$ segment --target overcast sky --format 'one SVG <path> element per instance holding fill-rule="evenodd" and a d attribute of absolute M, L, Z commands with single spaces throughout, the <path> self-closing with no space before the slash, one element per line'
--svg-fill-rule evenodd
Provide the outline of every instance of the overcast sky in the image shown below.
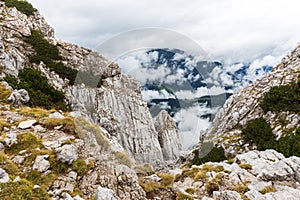
<path fill-rule="evenodd" d="M 28 0 L 44 15 L 46 19 L 55 29 L 57 38 L 63 40 L 75 43 L 82 46 L 93 48 L 116 35 L 125 31 L 147 27 L 165 28 L 180 33 L 194 40 L 214 59 L 232 63 L 237 62 L 252 62 L 253 60 L 262 58 L 268 55 L 277 56 L 281 56 L 287 53 L 296 46 L 300 38 L 300 0 L 294 0 L 187 0 L 93 0 Z"/>

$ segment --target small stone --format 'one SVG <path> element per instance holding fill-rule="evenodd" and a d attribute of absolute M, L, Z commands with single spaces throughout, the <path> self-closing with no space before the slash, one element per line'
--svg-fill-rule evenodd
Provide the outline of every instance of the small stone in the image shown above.
<path fill-rule="evenodd" d="M 64 197 L 64 200 L 73 200 L 72 196 L 66 192 L 62 193 L 62 195 L 63 199 Z"/>
<path fill-rule="evenodd" d="M 15 144 L 19 143 L 17 141 L 17 136 L 16 134 L 12 132 L 13 133 L 10 133 L 6 134 L 6 136 L 4 140 L 4 142 L 6 145 L 10 147 L 11 146 L 14 144 Z"/>
<path fill-rule="evenodd" d="M 19 164 L 19 165 L 23 163 L 25 159 L 25 156 L 20 156 L 18 155 L 14 157 L 12 161 L 17 164 Z"/>
<path fill-rule="evenodd" d="M 66 117 L 61 114 L 62 113 L 57 112 L 53 112 L 55 113 L 51 113 L 49 116 L 49 118 L 55 118 L 62 119 Z"/>
<path fill-rule="evenodd" d="M 44 156 L 37 156 L 33 165 L 33 170 L 36 170 L 40 172 L 43 172 L 47 171 L 50 167 L 50 162 L 47 160 L 45 160 Z"/>
<path fill-rule="evenodd" d="M 0 183 L 5 183 L 9 181 L 10 180 L 9 176 L 4 169 L 0 168 Z"/>
<path fill-rule="evenodd" d="M 32 188 L 37 189 L 41 187 L 38 185 L 34 185 L 34 187 Z"/>
<path fill-rule="evenodd" d="M 24 121 L 20 123 L 19 122 L 18 128 L 23 130 L 26 129 L 30 128 L 38 121 L 34 120 L 26 120 L 28 121 Z"/>
<path fill-rule="evenodd" d="M 75 195 L 77 196 L 73 197 L 74 200 L 85 200 L 78 195 Z"/>
<path fill-rule="evenodd" d="M 21 180 L 20 176 L 17 176 L 13 181 L 13 182 L 17 182 Z"/>

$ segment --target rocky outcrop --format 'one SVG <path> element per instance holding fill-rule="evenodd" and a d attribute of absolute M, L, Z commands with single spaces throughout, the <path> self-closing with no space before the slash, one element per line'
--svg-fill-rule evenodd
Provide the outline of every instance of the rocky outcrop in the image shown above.
<path fill-rule="evenodd" d="M 237 157 L 232 161 L 227 161 L 218 163 L 214 162 L 209 162 L 198 166 L 194 165 L 190 168 L 184 170 L 181 174 L 176 175 L 177 179 L 173 185 L 173 190 L 182 192 L 187 191 L 193 191 L 193 194 L 185 194 L 189 195 L 195 199 L 210 199 L 209 194 L 215 199 L 236 199 L 238 200 L 247 198 L 251 200 L 262 199 L 270 199 L 274 200 L 285 199 L 298 200 L 300 192 L 299 177 L 299 157 L 293 157 L 285 158 L 282 154 L 272 150 L 267 150 L 265 151 L 250 151 L 246 153 L 235 156 Z"/>
<path fill-rule="evenodd" d="M 239 136 L 241 127 L 245 127 L 250 120 L 260 117 L 265 118 L 267 122 L 269 122 L 274 130 L 273 133 L 278 137 L 280 137 L 284 131 L 294 129 L 299 126 L 300 116 L 295 113 L 287 112 L 275 113 L 269 112 L 265 114 L 259 105 L 265 93 L 275 86 L 286 85 L 293 82 L 296 82 L 300 73 L 300 60 L 299 56 L 300 52 L 300 45 L 294 50 L 289 55 L 282 59 L 282 62 L 273 69 L 270 73 L 254 82 L 246 87 L 234 93 L 225 103 L 216 115 L 211 128 L 204 133 L 207 140 L 213 139 L 221 143 L 230 154 L 235 154 L 241 150 L 240 152 L 244 151 L 248 149 L 242 141 L 236 136 Z M 281 119 L 285 119 L 288 126 L 284 127 L 279 123 Z M 243 146 L 243 148 L 239 148 L 239 146 Z"/>
<path fill-rule="evenodd" d="M 156 116 L 155 128 L 158 134 L 158 138 L 160 145 L 162 149 L 164 159 L 167 160 L 173 160 L 178 159 L 180 151 L 181 151 L 181 146 L 177 127 L 175 123 L 167 111 L 163 110 L 158 114 L 157 118 Z"/>
<path fill-rule="evenodd" d="M 7 101 L 12 103 L 13 106 L 18 108 L 22 106 L 23 105 L 25 105 L 28 101 L 29 103 L 30 98 L 28 92 L 24 89 L 20 89 L 22 90 L 14 90 L 8 98 Z"/>
<path fill-rule="evenodd" d="M 121 74 L 121 70 L 119 66 L 103 57 L 98 53 L 76 45 L 58 41 L 54 37 L 54 31 L 45 21 L 41 15 L 37 12 L 30 16 L 26 16 L 15 8 L 8 8 L 4 5 L 0 9 L 1 16 L 0 29 L 0 66 L 3 66 L 3 73 L 17 76 L 19 71 L 23 69 L 25 66 L 32 67 L 41 71 L 51 85 L 57 89 L 63 91 L 76 116 L 83 116 L 106 129 L 109 133 L 108 137 L 115 142 L 119 143 L 127 153 L 139 163 L 149 163 L 153 164 L 164 161 L 162 150 L 158 140 L 159 140 L 158 134 L 154 127 L 154 123 L 145 101 L 143 101 L 140 89 L 140 85 L 134 78 Z M 55 72 L 51 71 L 47 67 L 43 62 L 36 64 L 30 62 L 28 56 L 34 54 L 32 47 L 23 41 L 22 38 L 31 34 L 31 30 L 39 30 L 44 34 L 46 39 L 52 44 L 57 45 L 65 65 L 79 71 L 74 85 L 68 85 L 69 81 L 58 76 Z M 171 159 L 178 157 L 178 139 L 176 134 L 171 134 L 167 140 L 165 137 L 164 151 L 169 151 L 164 158 Z M 97 77 L 101 80 L 89 85 L 83 83 L 83 80 L 87 74 Z M 169 133 L 177 131 L 170 125 L 171 129 Z M 172 147 L 168 147 L 169 144 L 173 144 Z M 177 138 L 170 138 L 175 135 Z"/>

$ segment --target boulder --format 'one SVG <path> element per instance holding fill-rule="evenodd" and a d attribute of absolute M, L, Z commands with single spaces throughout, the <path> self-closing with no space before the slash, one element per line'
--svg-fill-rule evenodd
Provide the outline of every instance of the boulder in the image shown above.
<path fill-rule="evenodd" d="M 31 128 L 37 121 L 35 120 L 28 120 L 26 121 L 20 122 L 18 126 L 19 129 L 23 129 L 22 130 Z"/>
<path fill-rule="evenodd" d="M 13 106 L 18 108 L 19 107 L 20 107 L 28 102 L 29 102 L 30 98 L 28 93 L 25 89 L 22 89 L 18 90 L 14 90 L 8 98 L 7 101 L 12 103 Z"/>
<path fill-rule="evenodd" d="M 100 185 L 97 189 L 95 197 L 95 200 L 119 200 L 119 199 L 113 190 L 106 188 L 100 187 Z"/>
<path fill-rule="evenodd" d="M 61 119 L 65 118 L 62 114 L 58 112 L 53 112 L 55 113 L 51 113 L 49 116 L 49 118 L 56 118 Z"/>
<path fill-rule="evenodd" d="M 35 160 L 32 168 L 34 169 L 32 170 L 36 170 L 40 172 L 44 172 L 48 170 L 50 167 L 50 162 L 47 160 L 45 159 L 49 157 L 48 155 L 45 156 L 37 156 Z"/>
<path fill-rule="evenodd" d="M 67 144 L 60 147 L 55 150 L 56 152 L 57 159 L 64 163 L 71 164 L 76 160 L 77 160 L 78 156 L 77 148 L 72 144 Z"/>

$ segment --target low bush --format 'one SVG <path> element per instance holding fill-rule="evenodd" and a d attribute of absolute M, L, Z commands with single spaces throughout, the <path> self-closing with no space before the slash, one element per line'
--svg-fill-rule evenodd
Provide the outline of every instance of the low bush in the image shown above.
<path fill-rule="evenodd" d="M 250 170 L 252 170 L 252 165 L 247 163 L 243 163 L 239 164 L 239 167 L 243 169 Z"/>
<path fill-rule="evenodd" d="M 296 156 L 300 157 L 300 128 L 295 129 L 295 133 L 289 133 L 279 139 L 276 145 L 275 149 L 279 152 L 283 153 L 286 157 L 295 156 Z"/>
<path fill-rule="evenodd" d="M 260 104 L 261 107 L 265 113 L 269 111 L 277 112 L 288 111 L 296 112 L 296 113 L 300 112 L 300 77 L 299 77 L 297 82 L 296 83 L 292 83 L 288 85 L 282 86 L 276 86 L 271 88 L 265 95 L 261 103 Z"/>
<path fill-rule="evenodd" d="M 199 165 L 208 162 L 219 162 L 227 159 L 225 155 L 225 153 L 223 147 L 216 147 L 214 146 L 208 154 L 203 157 L 198 156 L 200 155 L 199 150 L 196 150 L 192 153 L 194 153 L 194 157 L 190 164 L 191 165 Z"/>
<path fill-rule="evenodd" d="M 6 6 L 9 7 L 14 7 L 19 11 L 29 16 L 29 15 L 33 15 L 37 10 L 28 2 L 24 0 L 4 0 Z"/>
<path fill-rule="evenodd" d="M 72 163 L 72 169 L 77 172 L 79 176 L 83 176 L 85 174 L 90 170 L 91 166 L 86 164 L 86 162 L 85 161 L 81 159 L 78 159 Z"/>
<path fill-rule="evenodd" d="M 250 121 L 244 129 L 243 128 L 241 134 L 244 140 L 252 145 L 256 145 L 258 150 L 264 150 L 272 148 L 274 148 L 275 142 L 275 136 L 273 135 L 271 126 L 267 123 L 265 119 L 261 117 Z"/>
<path fill-rule="evenodd" d="M 298 128 L 289 132 L 283 136 L 277 141 L 275 140 L 275 136 L 273 135 L 272 130 L 269 124 L 262 118 L 251 120 L 248 124 L 242 131 L 242 136 L 245 141 L 251 144 L 255 144 L 257 145 L 257 149 L 260 150 L 273 149 L 279 152 L 285 154 L 283 155 L 287 157 L 292 156 L 300 156 L 300 128 Z"/>
<path fill-rule="evenodd" d="M 39 64 L 42 60 L 50 70 L 56 72 L 62 79 L 66 78 L 69 80 L 69 84 L 72 85 L 74 84 L 77 74 L 78 71 L 67 66 L 61 62 L 63 59 L 60 55 L 59 50 L 57 46 L 50 43 L 49 42 L 49 41 L 45 39 L 43 34 L 39 31 L 33 29 L 30 36 L 25 38 L 24 41 L 31 45 L 34 49 L 36 53 L 35 55 L 30 56 L 30 61 Z"/>
<path fill-rule="evenodd" d="M 25 68 L 19 72 L 19 82 L 13 75 L 8 75 L 3 79 L 10 84 L 9 85 L 15 89 L 24 89 L 28 91 L 30 97 L 30 101 L 26 104 L 32 107 L 42 107 L 48 109 L 52 109 L 52 108 L 64 110 L 68 110 L 68 106 L 64 103 L 65 98 L 64 93 L 53 88 L 48 82 L 47 78 L 41 74 L 41 72 L 35 69 L 29 68 Z"/>

